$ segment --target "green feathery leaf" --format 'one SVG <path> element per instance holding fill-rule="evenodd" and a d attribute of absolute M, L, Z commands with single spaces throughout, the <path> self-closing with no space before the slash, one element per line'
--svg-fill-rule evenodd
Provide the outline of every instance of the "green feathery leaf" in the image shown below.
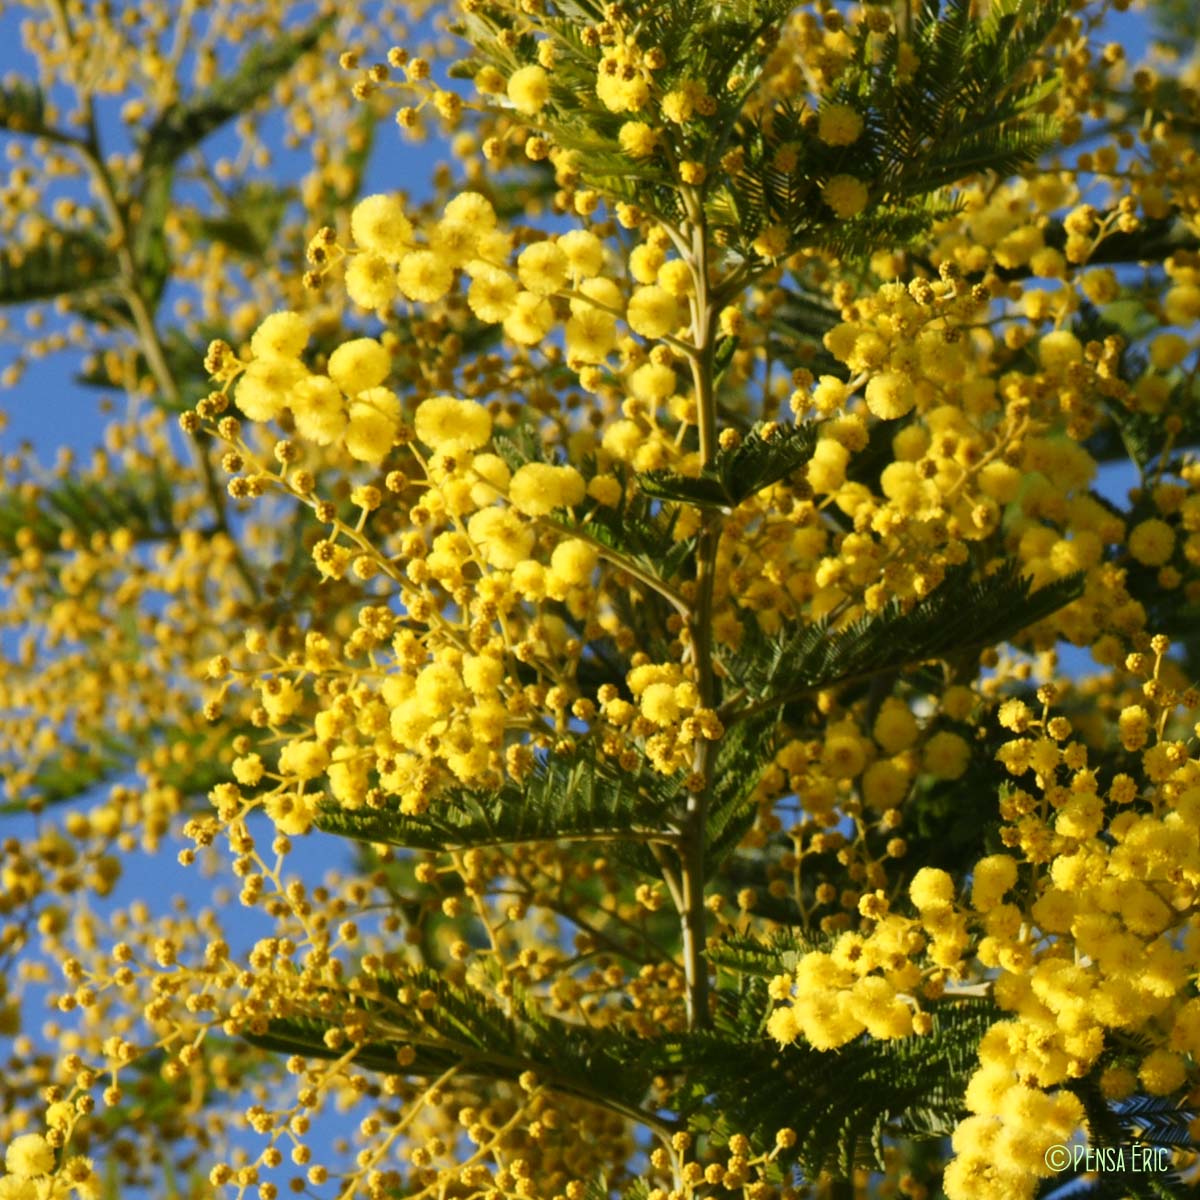
<path fill-rule="evenodd" d="M 806 464 L 811 457 L 817 441 L 817 430 L 815 425 L 787 426 L 770 423 L 757 426 L 733 448 L 718 450 L 712 464 L 694 478 L 665 471 L 646 472 L 637 476 L 638 486 L 650 497 L 715 508 L 733 508 L 754 494 L 786 477 Z"/>

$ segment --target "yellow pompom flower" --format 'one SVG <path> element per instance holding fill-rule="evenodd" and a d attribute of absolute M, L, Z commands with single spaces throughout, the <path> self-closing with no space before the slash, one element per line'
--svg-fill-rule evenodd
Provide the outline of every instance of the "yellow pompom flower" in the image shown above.
<path fill-rule="evenodd" d="M 916 908 L 921 911 L 937 908 L 951 904 L 954 900 L 955 890 L 953 878 L 945 871 L 937 868 L 924 867 L 917 871 L 909 885 L 909 897 Z"/>
<path fill-rule="evenodd" d="M 23 1178 L 42 1176 L 53 1170 L 55 1163 L 55 1155 L 53 1149 L 42 1135 L 34 1133 L 18 1135 L 9 1144 L 6 1151 L 5 1162 L 6 1169 L 11 1175 Z"/>
<path fill-rule="evenodd" d="M 567 280 L 569 269 L 568 259 L 563 250 L 554 241 L 541 241 L 528 246 L 519 256 L 517 266 L 519 279 L 525 289 L 540 296 L 550 295 L 562 288 Z"/>
<path fill-rule="evenodd" d="M 846 174 L 839 174 L 831 177 L 822 188 L 822 199 L 840 219 L 849 219 L 861 213 L 867 206 L 869 195 L 866 185 L 856 177 Z"/>
<path fill-rule="evenodd" d="M 413 245 L 413 228 L 398 197 L 388 194 L 374 194 L 364 198 L 354 208 L 351 215 L 351 235 L 356 245 L 366 251 L 381 256 L 392 264 L 396 264 Z"/>
<path fill-rule="evenodd" d="M 460 223 L 471 226 L 481 233 L 487 233 L 495 229 L 497 221 L 496 213 L 490 201 L 482 193 L 467 191 L 459 194 L 449 201 L 443 211 L 443 218 L 448 222 Z"/>
<path fill-rule="evenodd" d="M 297 433 L 301 438 L 319 445 L 331 445 L 341 437 L 346 427 L 347 417 L 344 398 L 341 389 L 327 377 L 313 375 L 300 381 L 291 393 L 290 405 Z"/>
<path fill-rule="evenodd" d="M 476 271 L 467 295 L 467 303 L 473 313 L 481 320 L 493 324 L 503 322 L 512 314 L 520 290 L 516 281 L 503 270 L 486 265 L 482 270 Z"/>
<path fill-rule="evenodd" d="M 652 362 L 648 362 L 636 369 L 630 377 L 629 382 L 630 391 L 637 398 L 651 403 L 662 401 L 675 392 L 677 384 L 675 372 L 668 366 Z"/>
<path fill-rule="evenodd" d="M 547 515 L 556 508 L 577 506 L 584 498 L 586 490 L 583 478 L 575 468 L 541 463 L 528 463 L 519 468 L 512 478 L 509 491 L 509 500 L 518 511 L 534 517 Z"/>
<path fill-rule="evenodd" d="M 920 732 L 918 722 L 906 703 L 896 697 L 890 697 L 883 702 L 877 715 L 872 730 L 872 735 L 877 743 L 889 754 L 897 754 L 915 744 Z"/>
<path fill-rule="evenodd" d="M 652 127 L 641 121 L 627 121 L 621 127 L 618 133 L 618 141 L 622 150 L 631 157 L 639 159 L 651 156 L 656 149 L 658 137 Z"/>
<path fill-rule="evenodd" d="M 870 378 L 865 393 L 868 408 L 877 417 L 884 420 L 891 420 L 903 416 L 912 410 L 916 401 L 915 391 L 912 381 L 900 372 L 888 371 Z"/>
<path fill-rule="evenodd" d="M 577 279 L 587 279 L 597 276 L 604 266 L 604 250 L 602 241 L 589 230 L 578 229 L 567 232 L 557 239 L 557 245 L 566 257 L 571 276 Z"/>
<path fill-rule="evenodd" d="M 521 290 L 515 298 L 512 309 L 503 322 L 504 333 L 513 341 L 520 345 L 530 346 L 538 344 L 548 335 L 554 324 L 554 311 L 549 301 L 533 292 Z"/>
<path fill-rule="evenodd" d="M 309 832 L 316 809 L 316 794 L 277 793 L 268 798 L 264 805 L 264 810 L 274 823 L 278 832 L 289 837 L 299 836 Z"/>
<path fill-rule="evenodd" d="M 638 288 L 630 299 L 626 313 L 627 324 L 634 332 L 648 338 L 658 338 L 673 331 L 679 323 L 679 314 L 677 300 L 663 288 L 654 285 Z"/>
<path fill-rule="evenodd" d="M 251 339 L 251 351 L 256 359 L 277 357 L 298 359 L 307 345 L 310 334 L 310 324 L 307 316 L 291 311 L 280 311 L 268 315 L 260 324 Z"/>
<path fill-rule="evenodd" d="M 1070 366 L 1083 361 L 1083 348 L 1077 337 L 1068 330 L 1056 330 L 1043 336 L 1038 345 L 1038 354 L 1039 362 L 1043 369 L 1052 373 L 1060 373 Z"/>
<path fill-rule="evenodd" d="M 925 745 L 922 757 L 922 764 L 925 770 L 939 779 L 952 780 L 960 778 L 964 773 L 969 765 L 971 753 L 969 744 L 958 735 L 948 731 L 943 731 L 933 735 Z"/>
<path fill-rule="evenodd" d="M 398 289 L 410 300 L 426 303 L 431 303 L 441 299 L 448 293 L 453 284 L 453 267 L 447 259 L 431 250 L 418 250 L 406 254 L 400 263 L 397 274 Z"/>
<path fill-rule="evenodd" d="M 319 741 L 312 739 L 287 742 L 282 749 L 279 756 L 279 768 L 280 774 L 306 780 L 318 777 L 324 772 L 330 761 L 329 751 Z"/>
<path fill-rule="evenodd" d="M 387 350 L 373 338 L 357 338 L 339 345 L 330 356 L 328 366 L 329 376 L 346 394 L 350 395 L 380 385 L 391 370 L 391 358 Z"/>
<path fill-rule="evenodd" d="M 1174 1093 L 1183 1087 L 1187 1079 L 1187 1068 L 1184 1060 L 1181 1056 L 1164 1049 L 1158 1049 L 1153 1051 L 1142 1060 L 1138 1074 L 1144 1088 L 1151 1095 L 1165 1096 Z"/>
<path fill-rule="evenodd" d="M 477 548 L 482 558 L 490 565 L 502 570 L 512 570 L 529 557 L 535 542 L 535 534 L 531 527 L 519 519 L 510 509 L 486 508 L 470 516 L 467 525 L 468 535 Z"/>
<path fill-rule="evenodd" d="M 890 760 L 884 759 L 872 763 L 863 774 L 861 782 L 863 797 L 872 808 L 881 812 L 897 807 L 905 799 L 910 783 L 909 776 Z"/>
<path fill-rule="evenodd" d="M 568 362 L 573 365 L 600 364 L 617 345 L 616 319 L 608 313 L 596 308 L 586 308 L 582 309 L 566 323 L 564 332 Z"/>
<path fill-rule="evenodd" d="M 517 110 L 526 115 L 536 115 L 548 102 L 550 93 L 549 78 L 545 70 L 535 64 L 517 69 L 509 79 L 507 86 L 507 96 Z"/>
<path fill-rule="evenodd" d="M 308 374 L 304 364 L 297 359 L 278 357 L 256 359 L 250 363 L 236 385 L 235 400 L 239 408 L 248 419 L 256 421 L 267 421 L 277 418 L 289 403 L 292 391 Z"/>
<path fill-rule="evenodd" d="M 768 1018 L 766 1029 L 768 1035 L 783 1046 L 790 1045 L 798 1039 L 801 1032 L 793 1005 L 787 1005 L 773 1011 Z"/>
<path fill-rule="evenodd" d="M 645 688 L 640 697 L 641 713 L 649 720 L 660 726 L 670 725 L 678 721 L 681 713 L 675 687 L 669 683 L 662 682 L 651 684 Z"/>
<path fill-rule="evenodd" d="M 861 135 L 864 124 L 862 116 L 853 108 L 844 104 L 833 104 L 823 107 L 820 111 L 818 121 L 818 138 L 827 145 L 836 146 L 845 146 L 853 144 Z"/>
<path fill-rule="evenodd" d="M 1172 556 L 1175 544 L 1175 534 L 1167 523 L 1157 518 L 1151 518 L 1141 522 L 1132 529 L 1128 537 L 1128 548 L 1130 553 L 1137 561 L 1149 566 L 1160 566 L 1166 563 Z"/>
<path fill-rule="evenodd" d="M 553 572 L 569 584 L 579 586 L 587 584 L 590 580 L 599 560 L 598 554 L 595 548 L 587 542 L 577 538 L 566 540 L 558 544 L 552 552 L 550 565 Z"/>
<path fill-rule="evenodd" d="M 352 258 L 345 272 L 345 284 L 348 296 L 357 305 L 369 311 L 385 308 L 396 298 L 399 289 L 394 269 L 384 256 L 371 253 L 360 253 Z"/>
<path fill-rule="evenodd" d="M 997 854 L 985 857 L 976 863 L 973 874 L 971 899 L 973 907 L 980 911 L 986 911 L 995 907 L 1017 881 L 1017 861 L 1009 855 Z"/>
<path fill-rule="evenodd" d="M 400 420 L 400 403 L 394 393 L 383 387 L 373 387 L 360 392 L 348 407 L 348 423 L 344 436 L 345 445 L 350 454 L 359 461 L 377 464 L 384 458 L 394 443 Z"/>
<path fill-rule="evenodd" d="M 416 409 L 414 423 L 418 438 L 426 445 L 435 448 L 454 442 L 474 450 L 485 445 L 491 437 L 492 419 L 489 413 L 477 403 L 448 396 L 436 396 L 423 401 Z"/>

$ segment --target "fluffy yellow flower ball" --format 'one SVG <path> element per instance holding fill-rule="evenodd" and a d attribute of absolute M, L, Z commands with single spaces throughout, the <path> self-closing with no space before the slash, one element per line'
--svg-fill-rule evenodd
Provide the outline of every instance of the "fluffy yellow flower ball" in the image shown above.
<path fill-rule="evenodd" d="M 502 323 L 506 336 L 520 345 L 531 346 L 541 342 L 549 333 L 555 322 L 553 307 L 547 299 L 528 290 L 518 292 L 511 310 Z"/>
<path fill-rule="evenodd" d="M 848 174 L 839 174 L 831 177 L 822 188 L 822 198 L 840 219 L 848 219 L 859 214 L 866 208 L 869 196 L 868 189 L 862 181 Z"/>
<path fill-rule="evenodd" d="M 316 778 L 324 772 L 330 761 L 330 755 L 321 742 L 312 739 L 288 742 L 282 749 L 279 756 L 279 769 L 281 774 L 305 780 Z"/>
<path fill-rule="evenodd" d="M 818 121 L 818 136 L 821 141 L 832 146 L 844 146 L 852 144 L 860 138 L 863 128 L 863 118 L 854 108 L 843 104 L 831 104 L 821 109 Z"/>
<path fill-rule="evenodd" d="M 492 566 L 502 570 L 512 570 L 527 559 L 533 548 L 535 540 L 535 532 L 509 509 L 486 508 L 470 516 L 467 525 L 468 535 L 485 561 Z"/>
<path fill-rule="evenodd" d="M 1039 362 L 1043 369 L 1052 373 L 1060 373 L 1070 366 L 1083 360 L 1083 348 L 1077 337 L 1068 330 L 1058 330 L 1046 334 L 1041 339 L 1038 346 Z"/>
<path fill-rule="evenodd" d="M 307 374 L 306 366 L 297 359 L 277 357 L 255 359 L 249 364 L 236 386 L 235 401 L 245 416 L 253 421 L 267 421 L 277 418 L 289 403 L 292 390 Z"/>
<path fill-rule="evenodd" d="M 18 1135 L 9 1145 L 6 1152 L 5 1163 L 7 1171 L 12 1175 L 20 1177 L 30 1177 L 48 1174 L 54 1168 L 56 1154 L 42 1135 L 34 1133 Z"/>
<path fill-rule="evenodd" d="M 492 419 L 489 413 L 477 403 L 448 396 L 436 396 L 423 401 L 416 410 L 414 420 L 417 436 L 425 445 L 435 448 L 454 442 L 474 450 L 485 445 L 491 437 Z"/>
<path fill-rule="evenodd" d="M 357 246 L 364 250 L 381 256 L 393 264 L 398 262 L 413 245 L 413 227 L 404 212 L 400 201 L 395 195 L 375 194 L 366 197 L 356 205 L 351 214 L 351 234 Z"/>
<path fill-rule="evenodd" d="M 939 779 L 952 780 L 960 778 L 966 770 L 970 760 L 970 746 L 958 735 L 948 731 L 943 731 L 933 735 L 925 745 L 922 759 L 924 768 Z"/>
<path fill-rule="evenodd" d="M 528 516 L 543 516 L 560 507 L 570 507 L 580 503 L 584 498 L 586 490 L 583 478 L 575 468 L 541 463 L 528 463 L 519 468 L 512 478 L 509 490 L 509 500 L 517 510 Z"/>
<path fill-rule="evenodd" d="M 348 408 L 348 423 L 344 436 L 346 448 L 353 457 L 362 462 L 377 464 L 384 458 L 394 443 L 400 420 L 400 404 L 398 398 L 388 388 L 372 387 L 361 392 Z"/>
<path fill-rule="evenodd" d="M 876 417 L 885 420 L 895 419 L 909 413 L 915 405 L 915 391 L 912 381 L 900 372 L 888 371 L 871 378 L 867 385 L 865 394 L 868 408 Z"/>
<path fill-rule="evenodd" d="M 996 906 L 1002 898 L 1017 882 L 1017 861 L 1012 857 L 1001 853 L 982 858 L 974 867 L 971 898 L 973 907 L 981 911 L 986 911 Z"/>
<path fill-rule="evenodd" d="M 488 323 L 500 323 L 507 319 L 512 312 L 520 289 L 516 281 L 502 269 L 484 265 L 482 269 L 473 272 L 473 280 L 467 294 L 468 305 L 476 317 Z"/>
<path fill-rule="evenodd" d="M 454 280 L 453 267 L 446 257 L 431 250 L 418 250 L 406 254 L 400 263 L 397 274 L 398 289 L 410 300 L 425 303 L 432 303 L 443 298 L 449 292 Z"/>
<path fill-rule="evenodd" d="M 551 556 L 551 570 L 568 584 L 579 586 L 588 583 L 599 560 L 597 550 L 590 544 L 580 539 L 567 539 L 556 546 Z"/>
<path fill-rule="evenodd" d="M 658 140 L 657 135 L 650 125 L 637 121 L 628 121 L 623 124 L 618 133 L 618 142 L 624 152 L 634 158 L 646 158 L 654 153 Z"/>
<path fill-rule="evenodd" d="M 953 903 L 955 893 L 954 881 L 946 871 L 936 868 L 925 867 L 917 871 L 909 885 L 909 896 L 917 910 L 933 909 Z"/>
<path fill-rule="evenodd" d="M 543 241 L 528 246 L 519 256 L 517 265 L 520 282 L 528 291 L 541 296 L 550 295 L 562 288 L 567 280 L 569 269 L 568 259 L 563 250 L 554 241 Z"/>
<path fill-rule="evenodd" d="M 357 338 L 342 344 L 336 348 L 330 356 L 328 366 L 329 377 L 349 396 L 382 383 L 391 369 L 391 359 L 387 350 L 373 338 Z"/>
<path fill-rule="evenodd" d="M 640 697 L 640 704 L 643 715 L 649 720 L 660 726 L 672 724 L 678 720 L 681 712 L 674 685 L 663 682 L 651 684 L 645 688 Z"/>
<path fill-rule="evenodd" d="M 549 78 L 545 70 L 535 64 L 518 69 L 509 79 L 507 89 L 508 98 L 519 112 L 526 115 L 535 115 L 547 104 L 550 95 Z"/>
<path fill-rule="evenodd" d="M 675 298 L 663 288 L 654 285 L 637 289 L 630 299 L 626 313 L 627 323 L 634 332 L 648 338 L 658 338 L 672 331 L 679 322 L 678 304 Z"/>
<path fill-rule="evenodd" d="M 479 192 L 467 191 L 456 196 L 447 203 L 443 211 L 444 219 L 449 222 L 466 224 L 482 232 L 489 232 L 495 229 L 497 222 L 496 213 L 490 201 Z"/>
<path fill-rule="evenodd" d="M 345 284 L 348 296 L 359 307 L 371 311 L 387 307 L 397 296 L 399 289 L 395 272 L 391 264 L 383 256 L 372 253 L 360 253 L 352 258 L 345 272 Z"/>
<path fill-rule="evenodd" d="M 322 376 L 311 376 L 298 382 L 291 395 L 290 406 L 294 417 L 296 430 L 300 437 L 319 445 L 332 445 L 343 435 L 347 422 L 344 398 L 340 388 L 329 378 Z"/>
<path fill-rule="evenodd" d="M 291 311 L 280 311 L 268 315 L 261 323 L 251 339 L 251 350 L 255 358 L 281 357 L 286 358 L 299 358 L 307 344 L 310 333 L 309 319 L 301 314 Z"/>
<path fill-rule="evenodd" d="M 1174 553 L 1175 535 L 1168 523 L 1156 518 L 1151 518 L 1141 522 L 1130 531 L 1127 544 L 1130 553 L 1137 561 L 1149 566 L 1160 566 L 1166 563 Z"/>

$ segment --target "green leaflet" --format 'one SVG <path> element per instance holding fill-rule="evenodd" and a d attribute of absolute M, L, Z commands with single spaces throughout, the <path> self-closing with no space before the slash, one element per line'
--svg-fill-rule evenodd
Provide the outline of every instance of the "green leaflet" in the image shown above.
<path fill-rule="evenodd" d="M 457 1064 L 465 1074 L 513 1080 L 530 1068 L 551 1088 L 590 1099 L 606 1099 L 635 1110 L 650 1086 L 650 1067 L 636 1063 L 635 1043 L 623 1036 L 550 1017 L 519 987 L 515 987 L 508 1011 L 479 989 L 453 984 L 437 971 L 418 967 L 399 976 L 377 975 L 378 992 L 361 996 L 339 995 L 339 1001 L 349 1000 L 370 1015 L 372 1027 L 388 1034 L 361 1049 L 357 1061 L 364 1067 L 390 1073 L 436 1077 Z M 247 1041 L 268 1049 L 325 1058 L 338 1056 L 323 1042 L 326 1030 L 344 1025 L 344 1019 L 326 1020 L 304 1013 L 272 1020 L 266 1033 L 246 1033 Z M 416 1058 L 401 1070 L 395 1052 L 406 1045 L 415 1050 Z M 433 993 L 435 1004 L 421 1009 L 410 997 L 421 991 Z"/>
<path fill-rule="evenodd" d="M 14 133 L 35 134 L 45 129 L 44 96 L 40 87 L 22 78 L 0 88 L 0 126 Z"/>
<path fill-rule="evenodd" d="M 213 216 L 196 213 L 184 213 L 183 220 L 202 238 L 220 243 L 242 256 L 257 260 L 266 257 L 289 205 L 296 196 L 295 188 L 277 186 L 264 182 L 251 182 L 233 191 L 229 196 L 225 214 Z"/>
<path fill-rule="evenodd" d="M 775 742 L 776 714 L 768 713 L 734 725 L 718 743 L 713 771 L 713 780 L 707 815 L 705 858 L 706 874 L 711 878 L 735 850 L 753 823 L 757 810 L 750 798 L 762 773 L 773 757 Z"/>
<path fill-rule="evenodd" d="M 1005 640 L 1052 613 L 1079 595 L 1083 578 L 1073 575 L 1031 593 L 1029 580 L 1019 575 L 1019 566 L 1010 561 L 991 575 L 974 579 L 970 565 L 951 568 L 935 592 L 906 611 L 894 600 L 879 614 L 865 616 L 843 630 L 832 630 L 824 620 L 784 637 L 766 638 L 752 621 L 746 622 L 743 644 L 726 662 L 731 679 L 759 702 L 754 706 L 779 705 L 804 693 L 891 670 L 969 648 L 989 646 Z"/>
<path fill-rule="evenodd" d="M 570 755 L 549 755 L 521 785 L 508 781 L 497 792 L 454 790 L 439 796 L 428 812 L 419 816 L 369 810 L 348 811 L 329 806 L 318 816 L 317 825 L 326 832 L 370 842 L 436 850 L 461 850 L 469 847 L 567 839 L 571 840 L 647 842 L 665 837 L 670 828 L 669 813 L 675 798 L 675 786 L 650 772 L 633 778 L 584 748 Z"/>
<path fill-rule="evenodd" d="M 0 498 L 0 550 L 8 554 L 19 553 L 15 536 L 23 527 L 32 530 L 38 546 L 46 553 L 57 551 L 60 534 L 69 530 L 85 538 L 96 532 L 110 533 L 125 527 L 139 540 L 157 540 L 173 536 L 175 532 L 170 481 L 163 470 L 153 469 L 145 471 L 128 471 L 99 480 L 62 479 L 28 499 L 15 489 Z"/>
<path fill-rule="evenodd" d="M 334 15 L 327 15 L 300 30 L 254 48 L 246 54 L 236 70 L 218 81 L 201 94 L 171 105 L 146 132 L 142 144 L 142 165 L 147 172 L 171 165 L 221 126 L 246 111 L 267 95 L 277 82 L 286 75 L 302 56 L 314 48 L 321 37 L 333 25 Z"/>
<path fill-rule="evenodd" d="M 811 952 L 827 950 L 834 939 L 832 935 L 790 929 L 776 931 L 765 941 L 749 933 L 727 935 L 708 952 L 708 960 L 716 967 L 736 974 L 751 975 L 768 979 L 776 975 L 793 972 L 803 956 Z"/>
<path fill-rule="evenodd" d="M 735 448 L 718 450 L 712 464 L 695 477 L 682 476 L 668 471 L 648 472 L 637 476 L 639 488 L 650 497 L 721 509 L 733 508 L 759 491 L 783 479 L 806 464 L 811 457 L 817 441 L 817 427 L 813 424 L 784 426 L 773 424 L 756 426 Z"/>
<path fill-rule="evenodd" d="M 109 287 L 120 273 L 116 256 L 99 237 L 83 231 L 51 228 L 34 247 L 9 245 L 0 248 L 0 305 L 28 303 L 68 294 Z"/>
<path fill-rule="evenodd" d="M 880 1166 L 884 1137 L 900 1134 L 915 1139 L 944 1137 L 965 1112 L 961 1099 L 967 1082 L 977 1066 L 978 1041 L 999 1015 L 991 1003 L 975 1000 L 944 1001 L 933 1010 L 934 1028 L 928 1035 L 879 1042 L 864 1035 L 834 1052 L 820 1052 L 800 1042 L 781 1049 L 750 1020 L 756 1011 L 764 1018 L 771 1005 L 761 979 L 739 994 L 727 1017 L 727 1029 L 663 1038 L 658 1047 L 662 1069 L 687 1069 L 687 1082 L 673 1101 L 693 1130 L 722 1145 L 735 1131 L 748 1135 L 756 1151 L 771 1150 L 777 1130 L 788 1126 L 798 1133 L 797 1145 L 784 1156 L 811 1180 L 824 1170 L 846 1179 L 856 1165 Z"/>

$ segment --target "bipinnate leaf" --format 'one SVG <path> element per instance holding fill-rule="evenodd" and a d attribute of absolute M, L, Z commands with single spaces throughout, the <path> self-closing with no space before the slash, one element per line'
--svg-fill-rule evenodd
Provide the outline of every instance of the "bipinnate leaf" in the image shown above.
<path fill-rule="evenodd" d="M 726 664 L 730 677 L 756 702 L 754 709 L 787 702 L 809 692 L 964 651 L 999 644 L 1058 610 L 1081 594 L 1083 578 L 1074 574 L 1032 592 L 1029 579 L 1020 575 L 1019 565 L 1008 561 L 994 573 L 976 578 L 969 563 L 948 570 L 942 584 L 928 596 L 906 609 L 894 600 L 879 613 L 866 615 L 844 629 L 833 629 L 825 619 L 768 639 L 750 620 L 741 646 Z"/>
<path fill-rule="evenodd" d="M 52 228 L 41 234 L 36 245 L 26 246 L 10 244 L 0 247 L 0 305 L 29 303 L 110 286 L 120 271 L 115 253 L 98 236 L 84 231 Z"/>
<path fill-rule="evenodd" d="M 783 479 L 806 464 L 811 457 L 817 441 L 816 425 L 784 426 L 772 422 L 758 425 L 735 446 L 717 451 L 712 464 L 693 477 L 666 471 L 645 472 L 637 477 L 641 490 L 650 497 L 718 509 L 730 509 L 765 488 Z"/>
<path fill-rule="evenodd" d="M 266 96 L 303 56 L 314 48 L 333 22 L 334 16 L 330 13 L 305 27 L 253 48 L 242 59 L 236 70 L 217 81 L 200 94 L 170 105 L 144 135 L 142 147 L 142 165 L 147 171 L 172 165 L 182 156 L 223 125 L 245 112 Z"/>
<path fill-rule="evenodd" d="M 675 795 L 671 787 L 650 771 L 637 775 L 620 771 L 614 763 L 600 759 L 587 747 L 566 755 L 550 754 L 521 784 L 508 780 L 497 791 L 450 789 L 436 797 L 425 814 L 408 816 L 397 811 L 325 807 L 317 819 L 318 827 L 332 834 L 376 843 L 445 851 L 475 847 L 558 840 L 646 842 L 663 838 L 668 831 L 668 813 Z"/>

